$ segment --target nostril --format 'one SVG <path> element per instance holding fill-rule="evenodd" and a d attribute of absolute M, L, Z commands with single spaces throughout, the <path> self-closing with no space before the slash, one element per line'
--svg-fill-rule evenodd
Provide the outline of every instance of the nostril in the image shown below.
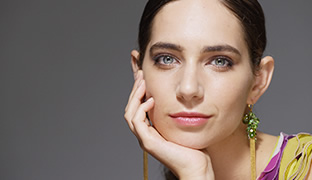
<path fill-rule="evenodd" d="M 177 97 L 179 97 L 179 98 L 187 101 L 191 101 L 193 99 L 199 99 L 203 97 L 204 91 L 203 93 L 203 88 L 201 86 L 197 81 L 191 80 L 189 81 L 185 81 L 182 83 L 180 83 L 179 87 L 177 89 Z"/>
<path fill-rule="evenodd" d="M 202 75 L 200 70 L 197 65 L 196 61 L 188 61 L 188 63 L 182 68 L 178 77 L 177 80 L 178 81 L 177 86 L 176 93 L 178 98 L 184 101 L 191 101 L 193 100 L 202 98 L 204 93 L 203 94 L 202 80 L 201 82 Z"/>

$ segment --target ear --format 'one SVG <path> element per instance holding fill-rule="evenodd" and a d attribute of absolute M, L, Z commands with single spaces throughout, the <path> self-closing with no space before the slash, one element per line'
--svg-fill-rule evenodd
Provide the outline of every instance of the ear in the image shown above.
<path fill-rule="evenodd" d="M 274 59 L 270 56 L 265 56 L 261 61 L 259 70 L 256 73 L 255 77 L 254 82 L 251 88 L 247 102 L 247 104 L 255 104 L 258 100 L 264 93 L 268 88 L 270 84 L 273 75 L 274 67 Z"/>
<path fill-rule="evenodd" d="M 139 55 L 140 55 L 138 51 L 136 50 L 132 50 L 131 53 L 131 62 L 134 78 L 135 80 L 136 78 L 136 76 L 138 72 L 140 69 L 138 65 L 139 59 Z"/>

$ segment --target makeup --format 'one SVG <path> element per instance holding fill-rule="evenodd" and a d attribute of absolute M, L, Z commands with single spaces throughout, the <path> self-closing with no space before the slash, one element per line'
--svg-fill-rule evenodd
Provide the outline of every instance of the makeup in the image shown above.
<path fill-rule="evenodd" d="M 183 126 L 187 126 L 194 127 L 201 126 L 208 122 L 208 121 L 212 116 L 207 115 L 196 112 L 180 112 L 178 113 L 168 115 L 173 119 L 174 123 L 175 122 L 179 125 Z"/>

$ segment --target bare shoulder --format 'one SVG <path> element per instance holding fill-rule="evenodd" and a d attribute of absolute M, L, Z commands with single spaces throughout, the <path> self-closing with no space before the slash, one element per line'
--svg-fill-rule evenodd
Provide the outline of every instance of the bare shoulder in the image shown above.
<path fill-rule="evenodd" d="M 278 140 L 278 137 L 267 134 L 266 133 L 258 132 L 257 135 L 257 144 L 256 153 L 257 159 L 256 157 L 257 169 L 257 173 L 259 174 L 263 171 L 267 164 L 273 152 Z"/>
<path fill-rule="evenodd" d="M 270 155 L 273 151 L 275 147 L 279 137 L 275 136 L 261 132 L 257 132 L 257 151 L 264 153 L 269 153 Z"/>
<path fill-rule="evenodd" d="M 273 151 L 274 148 L 278 140 L 278 138 L 279 137 L 275 136 L 261 132 L 258 132 L 257 135 L 257 141 L 259 149 L 266 151 Z"/>

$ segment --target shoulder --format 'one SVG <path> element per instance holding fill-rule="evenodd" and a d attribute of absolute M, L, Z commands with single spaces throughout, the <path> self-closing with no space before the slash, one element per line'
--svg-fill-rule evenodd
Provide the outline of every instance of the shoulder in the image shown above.
<path fill-rule="evenodd" d="M 257 152 L 258 150 L 259 157 L 263 157 L 260 159 L 266 160 L 265 161 L 267 164 L 267 159 L 263 158 L 266 157 L 270 157 L 273 151 L 274 150 L 278 140 L 278 138 L 277 136 L 273 136 L 265 133 L 260 132 L 258 133 L 257 134 Z"/>
<path fill-rule="evenodd" d="M 277 136 L 273 136 L 262 132 L 258 132 L 257 135 L 257 148 L 263 152 L 267 152 L 267 153 L 271 154 L 277 142 L 278 138 Z"/>
<path fill-rule="evenodd" d="M 262 132 L 258 132 L 257 135 L 257 141 L 256 156 L 259 158 L 256 158 L 257 173 L 260 174 L 265 170 L 268 164 L 268 163 L 271 159 L 271 157 L 276 146 L 278 139 L 278 137 L 277 136 L 273 136 Z"/>

